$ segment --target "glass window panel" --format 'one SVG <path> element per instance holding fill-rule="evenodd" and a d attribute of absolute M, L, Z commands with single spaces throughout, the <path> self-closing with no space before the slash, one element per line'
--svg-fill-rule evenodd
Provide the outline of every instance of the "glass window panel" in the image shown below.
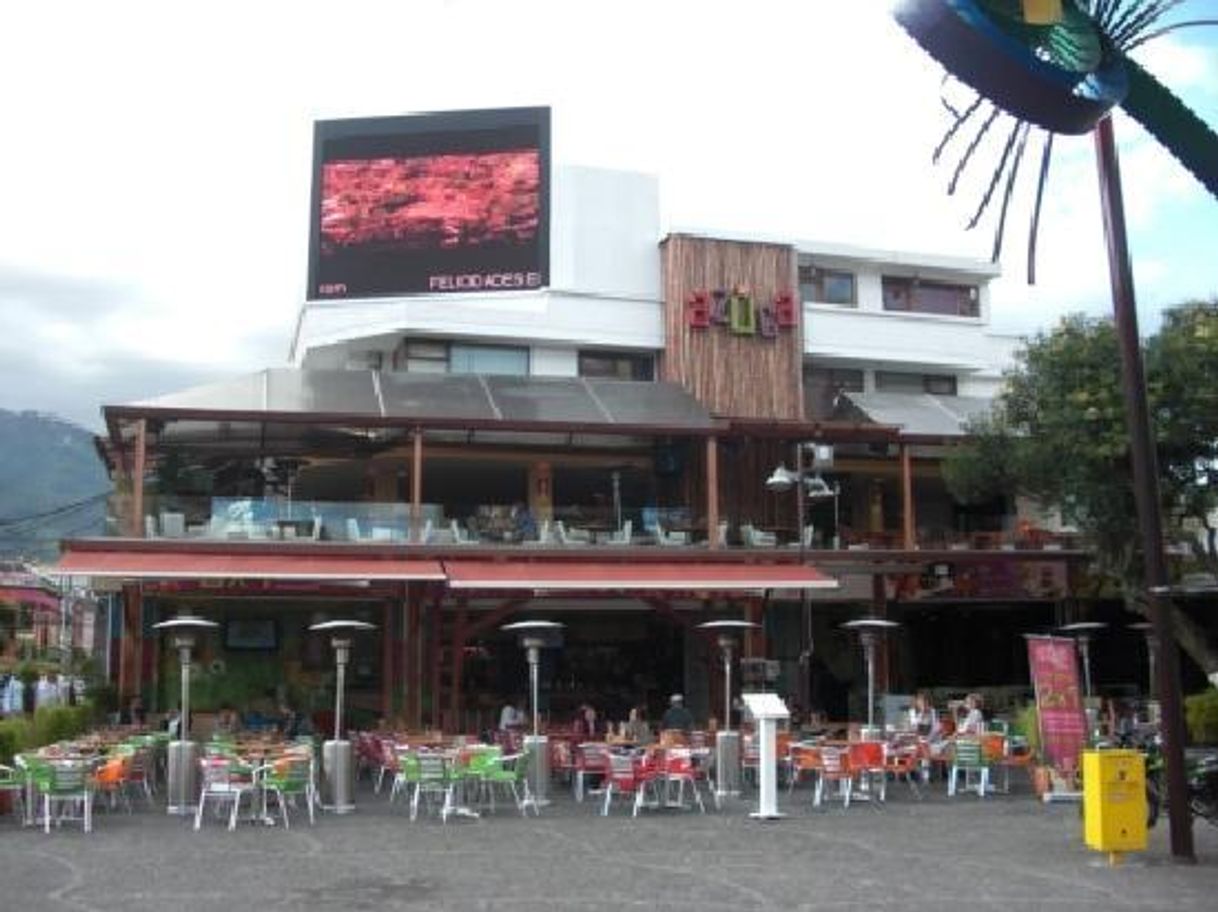
<path fill-rule="evenodd" d="M 925 391 L 924 387 L 923 374 L 889 371 L 876 371 L 876 390 L 883 392 L 921 393 Z"/>
<path fill-rule="evenodd" d="M 521 348 L 452 344 L 449 351 L 449 367 L 451 372 L 487 375 L 528 376 L 529 371 L 529 354 L 527 349 Z"/>
<path fill-rule="evenodd" d="M 855 276 L 850 272 L 826 271 L 822 273 L 823 299 L 827 303 L 842 305 L 852 305 L 856 303 L 855 290 Z"/>
<path fill-rule="evenodd" d="M 957 378 L 953 375 L 927 375 L 923 377 L 925 392 L 940 395 L 956 396 L 957 391 Z"/>

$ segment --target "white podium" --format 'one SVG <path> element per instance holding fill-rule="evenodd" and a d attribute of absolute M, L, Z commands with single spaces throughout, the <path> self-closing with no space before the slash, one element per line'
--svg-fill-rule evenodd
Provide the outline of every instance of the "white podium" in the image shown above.
<path fill-rule="evenodd" d="M 789 719 L 790 713 L 784 702 L 776 693 L 747 693 L 742 695 L 746 706 L 756 721 L 759 753 L 758 777 L 759 781 L 759 808 L 749 816 L 763 820 L 778 819 L 784 816 L 778 812 L 776 797 L 777 785 L 776 732 L 778 719 Z"/>

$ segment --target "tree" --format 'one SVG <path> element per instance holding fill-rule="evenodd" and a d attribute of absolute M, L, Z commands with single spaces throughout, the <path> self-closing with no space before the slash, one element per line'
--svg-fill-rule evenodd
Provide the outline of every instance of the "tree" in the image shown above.
<path fill-rule="evenodd" d="M 1017 493 L 1060 509 L 1063 519 L 1079 528 L 1095 551 L 1102 572 L 1117 585 L 1128 609 L 1146 614 L 1146 597 L 1141 588 L 1141 559 L 1116 337 L 1111 320 L 1073 316 L 1031 340 L 1020 353 L 991 414 L 970 426 L 970 438 L 947 454 L 943 472 L 952 495 L 966 503 Z M 1210 517 L 1218 504 L 1218 322 L 1218 298 L 1207 302 L 1191 302 L 1167 312 L 1160 331 L 1146 343 L 1147 386 L 1158 451 L 1167 536 L 1191 543 L 1195 558 L 1210 572 L 1218 571 L 1218 536 Z M 1210 675 L 1218 672 L 1218 655 L 1204 629 L 1178 608 L 1172 611 L 1178 644 Z M 1204 538 L 1183 532 L 1187 526 L 1204 529 Z"/>

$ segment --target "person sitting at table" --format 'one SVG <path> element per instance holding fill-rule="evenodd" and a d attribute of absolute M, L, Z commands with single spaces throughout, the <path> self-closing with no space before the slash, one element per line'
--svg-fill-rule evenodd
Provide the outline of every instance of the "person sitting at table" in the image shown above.
<path fill-rule="evenodd" d="M 216 717 L 213 728 L 213 732 L 217 734 L 231 735 L 236 733 L 240 727 L 239 717 L 230 703 L 225 703 L 221 705 Z"/>
<path fill-rule="evenodd" d="M 516 541 L 528 541 L 535 540 L 538 535 L 537 523 L 526 504 L 518 502 L 512 506 L 511 512 L 512 534 Z"/>
<path fill-rule="evenodd" d="M 520 699 L 508 699 L 501 710 L 498 728 L 503 731 L 519 731 L 527 725 L 527 716 L 520 707 Z"/>
<path fill-rule="evenodd" d="M 650 745 L 653 740 L 653 736 L 650 725 L 646 720 L 641 707 L 635 706 L 630 709 L 624 733 L 628 740 L 638 746 Z"/>
<path fill-rule="evenodd" d="M 586 740 L 594 740 L 604 732 L 603 724 L 598 715 L 597 711 L 588 703 L 584 703 L 577 709 L 573 725 L 573 729 L 576 735 Z"/>
<path fill-rule="evenodd" d="M 935 741 L 940 734 L 940 727 L 937 713 L 932 704 L 928 693 L 924 690 L 916 693 L 909 711 L 909 721 L 910 727 L 914 732 Z"/>
<path fill-rule="evenodd" d="M 964 707 L 966 711 L 964 718 L 957 723 L 956 730 L 957 734 L 971 735 L 982 734 L 985 730 L 985 720 L 982 709 L 983 705 L 983 697 L 977 693 L 971 693 L 966 696 Z"/>
<path fill-rule="evenodd" d="M 661 718 L 661 730 L 677 730 L 687 733 L 694 729 L 694 720 L 692 715 L 684 705 L 682 694 L 673 694 L 670 698 L 670 705 Z"/>
<path fill-rule="evenodd" d="M 181 729 L 181 717 L 179 708 L 175 708 L 170 711 L 165 721 L 164 726 L 171 739 L 177 740 Z"/>

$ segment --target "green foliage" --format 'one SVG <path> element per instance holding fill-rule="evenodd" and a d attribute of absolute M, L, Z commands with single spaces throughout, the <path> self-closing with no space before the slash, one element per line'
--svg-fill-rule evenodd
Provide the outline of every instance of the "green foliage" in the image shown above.
<path fill-rule="evenodd" d="M 1038 710 L 1035 703 L 1029 703 L 1019 708 L 1014 715 L 1011 728 L 1013 734 L 1023 737 L 1028 745 L 1030 754 L 1039 762 L 1041 758 L 1041 748 L 1038 715 Z"/>
<path fill-rule="evenodd" d="M 33 742 L 33 726 L 31 721 L 24 716 L 16 715 L 0 721 L 0 763 L 10 764 L 14 755 L 30 747 Z"/>
<path fill-rule="evenodd" d="M 1218 744 L 1218 688 L 1210 687 L 1205 691 L 1185 698 L 1185 709 L 1187 725 L 1192 742 L 1196 744 Z"/>
<path fill-rule="evenodd" d="M 87 730 L 92 721 L 91 707 L 85 705 L 72 707 L 68 706 L 51 706 L 38 708 L 34 714 L 32 735 L 35 746 L 68 740 Z"/>
<path fill-rule="evenodd" d="M 215 712 L 226 704 L 238 709 L 245 709 L 264 699 L 268 692 L 273 692 L 281 682 L 282 673 L 278 664 L 260 656 L 230 655 L 225 661 L 214 668 L 191 667 L 191 706 L 197 712 Z M 176 705 L 181 685 L 180 666 L 175 662 L 164 677 L 166 705 Z"/>

